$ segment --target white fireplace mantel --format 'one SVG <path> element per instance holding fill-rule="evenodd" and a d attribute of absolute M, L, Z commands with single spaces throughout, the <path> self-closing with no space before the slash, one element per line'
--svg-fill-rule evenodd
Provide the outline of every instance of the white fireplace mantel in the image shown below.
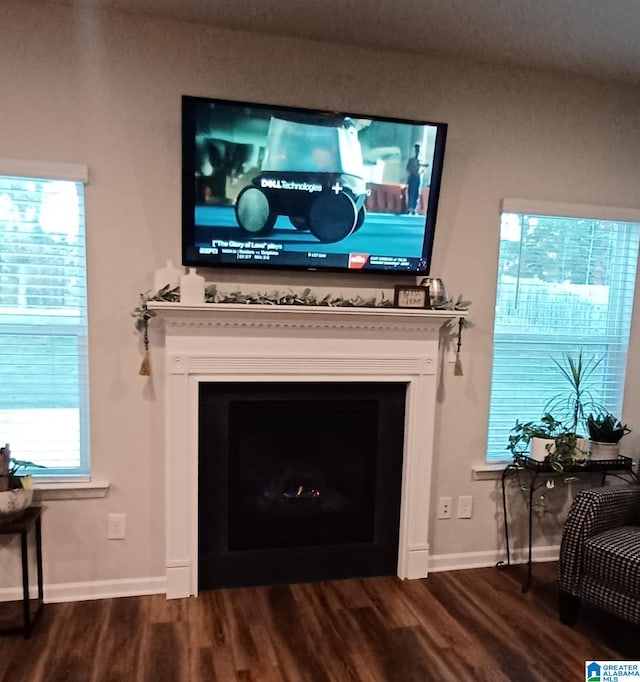
<path fill-rule="evenodd" d="M 199 306 L 154 302 L 148 305 L 164 322 L 166 533 L 166 586 L 168 598 L 183 597 L 198 593 L 198 450 L 197 446 L 198 386 L 201 382 L 329 381 L 337 382 L 393 381 L 407 384 L 398 577 L 418 578 L 427 576 L 429 553 L 429 510 L 440 331 L 446 321 L 466 315 L 462 312 L 415 309 L 264 305 L 207 304 Z"/>

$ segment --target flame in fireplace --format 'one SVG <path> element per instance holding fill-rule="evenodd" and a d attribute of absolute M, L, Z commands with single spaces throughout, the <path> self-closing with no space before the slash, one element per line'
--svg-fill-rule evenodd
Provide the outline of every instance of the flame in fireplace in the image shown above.
<path fill-rule="evenodd" d="M 304 485 L 298 485 L 296 489 L 287 491 L 283 493 L 283 496 L 288 499 L 293 498 L 314 498 L 320 496 L 320 491 L 314 488 L 305 489 Z"/>

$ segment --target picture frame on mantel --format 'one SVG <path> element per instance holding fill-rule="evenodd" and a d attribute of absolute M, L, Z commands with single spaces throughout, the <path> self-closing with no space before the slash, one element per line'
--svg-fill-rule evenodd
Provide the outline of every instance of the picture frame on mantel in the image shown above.
<path fill-rule="evenodd" d="M 405 285 L 395 285 L 394 290 L 394 306 L 401 308 L 412 308 L 425 309 L 430 307 L 429 290 L 429 286 Z"/>

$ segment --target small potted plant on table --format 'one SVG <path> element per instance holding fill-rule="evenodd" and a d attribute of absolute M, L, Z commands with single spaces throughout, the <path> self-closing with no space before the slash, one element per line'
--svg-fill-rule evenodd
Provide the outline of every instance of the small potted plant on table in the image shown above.
<path fill-rule="evenodd" d="M 563 431 L 562 423 L 557 420 L 550 414 L 546 413 L 539 422 L 532 421 L 521 423 L 517 421 L 510 434 L 508 447 L 515 459 L 528 451 L 531 458 L 537 461 L 543 461 L 553 449 L 555 437 Z"/>
<path fill-rule="evenodd" d="M 40 466 L 31 462 L 12 459 L 10 455 L 10 449 L 8 443 L 4 447 L 0 447 L 0 523 L 8 523 L 17 520 L 31 504 L 33 497 L 33 480 L 30 475 L 20 476 L 17 472 L 23 468 Z"/>
<path fill-rule="evenodd" d="M 574 431 L 566 429 L 562 422 L 556 419 L 549 413 L 546 413 L 539 422 L 516 423 L 510 434 L 508 448 L 511 452 L 515 460 L 529 452 L 529 457 L 536 461 L 549 463 L 556 471 L 563 471 L 566 466 L 574 466 L 586 460 L 587 453 L 581 438 L 576 435 Z"/>
<path fill-rule="evenodd" d="M 508 448 L 515 455 L 517 450 L 525 450 L 530 446 L 529 456 L 534 460 L 548 462 L 556 471 L 562 471 L 567 466 L 573 466 L 586 462 L 588 456 L 587 419 L 588 412 L 601 412 L 603 408 L 594 398 L 592 389 L 594 377 L 603 359 L 590 357 L 581 350 L 575 356 L 565 352 L 560 359 L 550 358 L 559 372 L 559 377 L 564 383 L 565 389 L 548 400 L 544 408 L 545 415 L 539 423 L 530 422 L 523 424 L 517 422 L 510 435 Z M 540 442 L 540 436 L 548 440 Z"/>
<path fill-rule="evenodd" d="M 590 440 L 591 460 L 606 460 L 615 459 L 619 456 L 620 442 L 623 436 L 627 434 L 631 431 L 627 426 L 622 424 L 618 417 L 608 412 L 604 412 L 595 416 L 591 413 L 587 419 L 587 424 Z"/>

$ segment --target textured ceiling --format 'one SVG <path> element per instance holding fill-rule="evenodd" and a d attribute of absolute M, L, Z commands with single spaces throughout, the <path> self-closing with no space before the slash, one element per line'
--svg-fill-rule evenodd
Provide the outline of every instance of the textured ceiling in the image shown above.
<path fill-rule="evenodd" d="M 233 29 L 318 40 L 342 44 L 381 48 L 495 63 L 556 69 L 640 83 L 640 0 L 225 0 L 48 0 L 68 4 L 113 7 L 131 12 L 171 17 Z"/>

